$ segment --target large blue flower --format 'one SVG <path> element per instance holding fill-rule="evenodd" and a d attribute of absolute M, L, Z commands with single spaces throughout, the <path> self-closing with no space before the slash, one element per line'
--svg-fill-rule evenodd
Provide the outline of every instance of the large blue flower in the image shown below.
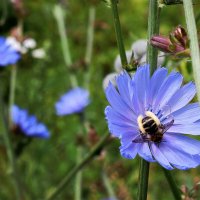
<path fill-rule="evenodd" d="M 57 115 L 63 116 L 61 115 L 67 115 L 75 113 L 81 113 L 85 107 L 89 104 L 90 101 L 89 96 L 89 92 L 82 88 L 78 87 L 73 89 L 72 89 L 62 96 L 61 97 L 59 101 L 55 104 Z"/>
<path fill-rule="evenodd" d="M 200 122 L 197 121 L 200 119 L 200 108 L 198 103 L 192 103 L 188 104 L 196 94 L 195 85 L 191 82 L 182 86 L 183 76 L 177 72 L 171 72 L 168 76 L 168 70 L 165 68 L 158 68 L 150 78 L 149 66 L 145 65 L 138 68 L 134 76 L 131 78 L 127 72 L 121 73 L 116 79 L 117 85 L 117 89 L 110 83 L 106 90 L 106 95 L 110 105 L 106 107 L 105 112 L 108 123 L 109 129 L 112 134 L 120 139 L 121 143 L 120 151 L 122 156 L 129 159 L 133 159 L 138 154 L 147 161 L 152 162 L 157 162 L 165 168 L 170 170 L 174 168 L 182 169 L 183 170 L 196 167 L 200 164 L 200 142 L 183 135 L 185 134 L 200 135 Z"/>
<path fill-rule="evenodd" d="M 2 37 L 0 37 L 0 66 L 4 66 L 3 67 L 11 64 L 15 64 L 20 58 L 21 57 L 19 53 L 7 42 L 6 38 Z"/>
<path fill-rule="evenodd" d="M 29 116 L 27 110 L 20 109 L 18 106 L 14 105 L 12 108 L 12 120 L 14 125 L 14 129 L 12 130 L 16 130 L 22 133 L 27 136 L 32 137 L 48 138 L 49 136 L 49 132 L 45 125 L 37 121 L 37 118 L 34 116 Z"/>

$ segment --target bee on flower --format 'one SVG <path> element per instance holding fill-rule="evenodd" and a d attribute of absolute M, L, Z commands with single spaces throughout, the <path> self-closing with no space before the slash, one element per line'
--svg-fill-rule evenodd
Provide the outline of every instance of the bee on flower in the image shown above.
<path fill-rule="evenodd" d="M 200 107 L 198 103 L 188 103 L 192 100 L 196 93 L 195 85 L 192 82 L 182 85 L 183 79 L 182 75 L 177 72 L 172 72 L 168 74 L 168 70 L 162 67 L 158 68 L 150 78 L 150 69 L 148 65 L 138 67 L 136 73 L 131 77 L 127 72 L 123 71 L 116 79 L 117 89 L 110 83 L 106 90 L 106 97 L 110 104 L 105 110 L 105 113 L 109 129 L 112 135 L 120 139 L 121 144 L 120 151 L 121 155 L 128 159 L 134 159 L 137 154 L 148 162 L 157 162 L 165 168 L 169 170 L 176 168 L 183 170 L 196 167 L 200 164 L 200 142 L 185 135 L 185 134 L 200 135 Z"/>

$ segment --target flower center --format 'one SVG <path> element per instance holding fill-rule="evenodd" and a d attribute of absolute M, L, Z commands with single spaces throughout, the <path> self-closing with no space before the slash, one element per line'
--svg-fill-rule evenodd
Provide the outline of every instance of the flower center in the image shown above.
<path fill-rule="evenodd" d="M 137 121 L 140 133 L 143 140 L 144 141 L 148 141 L 159 142 L 161 141 L 163 136 L 164 130 L 165 129 L 163 124 L 161 124 L 160 120 L 158 118 L 155 114 L 149 111 L 146 111 L 144 117 L 141 115 L 138 116 Z"/>

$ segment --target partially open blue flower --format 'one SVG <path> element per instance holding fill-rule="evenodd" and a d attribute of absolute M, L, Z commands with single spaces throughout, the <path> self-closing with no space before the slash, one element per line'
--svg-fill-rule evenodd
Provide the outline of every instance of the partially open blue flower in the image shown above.
<path fill-rule="evenodd" d="M 106 107 L 105 112 L 108 123 L 109 129 L 112 134 L 120 139 L 121 143 L 120 151 L 122 156 L 129 159 L 133 159 L 138 154 L 147 161 L 152 162 L 157 162 L 165 168 L 170 170 L 176 168 L 183 170 L 196 167 L 200 164 L 200 142 L 186 136 L 183 134 L 200 135 L 200 122 L 197 121 L 200 119 L 200 107 L 198 103 L 188 103 L 192 100 L 196 93 L 195 85 L 191 82 L 182 86 L 183 76 L 177 72 L 171 72 L 168 76 L 168 72 L 166 68 L 158 68 L 150 78 L 149 66 L 145 65 L 138 68 L 135 74 L 132 78 L 125 71 L 118 76 L 116 80 L 117 84 L 117 89 L 110 83 L 106 90 L 106 95 L 110 105 Z"/>
<path fill-rule="evenodd" d="M 63 115 L 67 115 L 77 113 L 81 113 L 86 106 L 90 103 L 89 94 L 89 92 L 82 88 L 79 87 L 72 89 L 63 95 L 56 104 L 55 107 L 56 107 L 56 111 L 57 115 L 61 116 Z"/>
<path fill-rule="evenodd" d="M 2 66 L 4 67 L 11 64 L 15 64 L 20 58 L 21 57 L 19 53 L 7 42 L 6 38 L 2 37 L 0 37 L 0 64 L 1 68 Z"/>
<path fill-rule="evenodd" d="M 49 138 L 49 132 L 45 125 L 42 123 L 38 122 L 37 118 L 34 116 L 29 116 L 27 110 L 20 109 L 18 106 L 14 105 L 12 108 L 12 119 L 14 126 L 14 130 L 18 130 L 25 135 L 31 137 Z"/>

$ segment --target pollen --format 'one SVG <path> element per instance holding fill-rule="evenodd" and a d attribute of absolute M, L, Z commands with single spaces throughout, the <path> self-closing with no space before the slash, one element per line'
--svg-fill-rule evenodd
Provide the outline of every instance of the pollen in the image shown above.
<path fill-rule="evenodd" d="M 147 111 L 145 112 L 146 116 L 147 116 L 151 118 L 155 121 L 156 125 L 159 126 L 161 124 L 159 119 L 158 118 L 153 112 Z"/>
<path fill-rule="evenodd" d="M 142 123 L 143 117 L 142 115 L 139 115 L 137 119 L 138 126 L 140 131 L 145 134 L 145 130 Z"/>

